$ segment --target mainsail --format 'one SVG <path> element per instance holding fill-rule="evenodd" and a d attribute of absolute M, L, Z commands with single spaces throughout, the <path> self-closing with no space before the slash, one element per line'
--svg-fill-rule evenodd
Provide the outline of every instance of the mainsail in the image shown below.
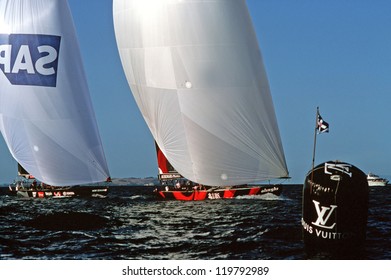
<path fill-rule="evenodd" d="M 20 165 L 42 182 L 55 186 L 72 185 L 105 181 L 109 177 L 109 173 L 94 113 L 74 27 L 67 0 L 0 0 L 0 130 L 12 155 Z"/>
<path fill-rule="evenodd" d="M 156 142 L 168 160 L 180 174 L 190 180 L 207 185 L 237 185 L 288 176 L 288 172 L 268 82 L 257 40 L 246 4 L 244 0 L 231 1 L 223 0 L 206 1 L 202 0 L 113 0 L 113 15 L 116 38 L 121 60 L 129 85 L 140 110 Z"/>
<path fill-rule="evenodd" d="M 167 159 L 163 153 L 160 149 L 156 142 L 155 143 L 156 151 L 157 155 L 158 169 L 158 179 L 161 180 L 171 180 L 183 178 L 184 177 L 175 170 L 175 169 Z"/>

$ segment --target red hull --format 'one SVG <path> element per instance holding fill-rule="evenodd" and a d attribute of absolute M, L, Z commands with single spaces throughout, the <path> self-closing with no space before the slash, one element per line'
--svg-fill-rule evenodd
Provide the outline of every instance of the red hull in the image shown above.
<path fill-rule="evenodd" d="M 268 193 L 271 193 L 276 195 L 280 195 L 282 190 L 282 185 L 276 185 L 274 186 L 250 186 L 238 188 L 214 188 L 206 190 L 160 190 L 156 191 L 159 198 L 169 200 L 180 200 L 185 201 L 198 200 L 202 200 L 227 199 L 231 199 L 240 196 L 247 196 L 260 195 Z"/>

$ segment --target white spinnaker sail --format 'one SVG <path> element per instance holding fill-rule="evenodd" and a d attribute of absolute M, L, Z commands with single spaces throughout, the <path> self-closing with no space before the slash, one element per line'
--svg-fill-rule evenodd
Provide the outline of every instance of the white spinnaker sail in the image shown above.
<path fill-rule="evenodd" d="M 72 17 L 66 0 L 0 0 L 0 130 L 12 155 L 27 171 L 38 179 L 48 184 L 59 186 L 105 181 L 109 177 L 109 173 L 90 97 Z"/>
<path fill-rule="evenodd" d="M 288 175 L 286 163 L 266 74 L 255 34 L 245 1 L 241 0 L 113 0 L 113 14 L 116 39 L 122 63 L 130 88 L 152 134 L 160 148 L 177 171 L 190 180 L 209 185 L 228 185 L 249 183 Z"/>

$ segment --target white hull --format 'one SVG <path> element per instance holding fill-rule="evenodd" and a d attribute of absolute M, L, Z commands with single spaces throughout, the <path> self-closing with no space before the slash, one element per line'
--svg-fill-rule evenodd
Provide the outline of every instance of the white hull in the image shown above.
<path fill-rule="evenodd" d="M 370 173 L 367 176 L 368 186 L 387 186 L 388 182 L 388 180 L 384 178 L 378 177 L 380 176 Z"/>
<path fill-rule="evenodd" d="M 368 185 L 371 186 L 387 186 L 387 181 L 368 181 Z"/>

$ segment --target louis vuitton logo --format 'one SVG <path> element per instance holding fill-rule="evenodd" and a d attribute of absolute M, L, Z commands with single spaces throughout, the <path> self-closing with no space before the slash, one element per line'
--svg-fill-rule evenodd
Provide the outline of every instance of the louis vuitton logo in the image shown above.
<path fill-rule="evenodd" d="M 314 204 L 318 217 L 316 221 L 314 222 L 312 222 L 312 224 L 322 228 L 331 229 L 337 224 L 335 223 L 331 224 L 333 225 L 328 226 L 326 225 L 329 219 L 334 211 L 337 207 L 337 205 L 330 205 L 330 207 L 322 206 L 320 208 L 320 204 L 318 201 L 312 200 Z"/>

